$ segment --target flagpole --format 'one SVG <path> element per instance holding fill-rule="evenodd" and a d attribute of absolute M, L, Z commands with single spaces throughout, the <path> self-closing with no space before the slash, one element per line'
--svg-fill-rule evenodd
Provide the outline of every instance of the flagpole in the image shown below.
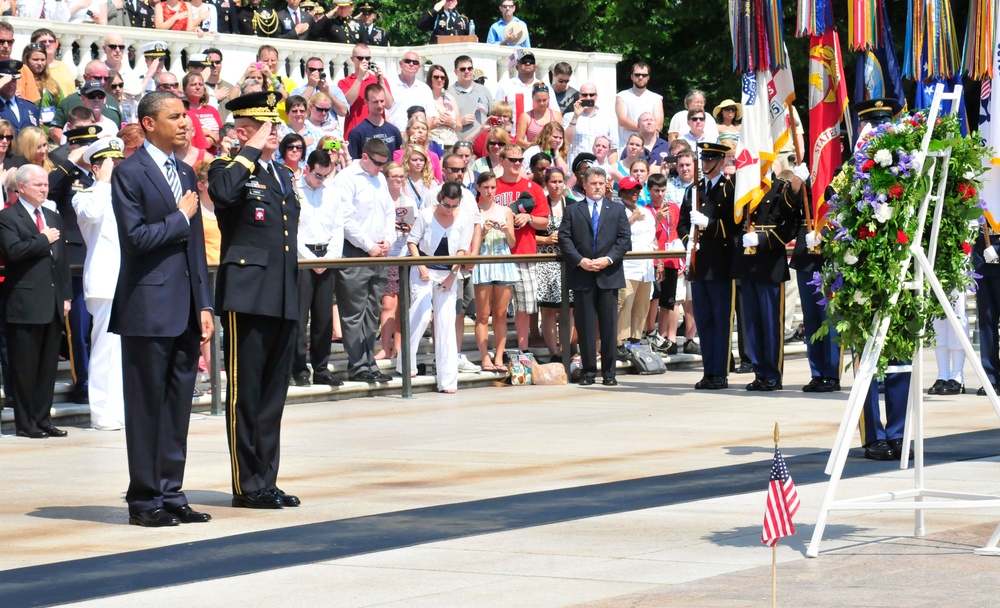
<path fill-rule="evenodd" d="M 772 608 L 776 608 L 777 604 L 776 597 L 777 590 L 776 579 L 776 559 L 777 541 L 772 547 Z M 778 422 L 775 422 L 773 438 L 774 438 L 775 448 L 777 449 L 780 435 Z"/>

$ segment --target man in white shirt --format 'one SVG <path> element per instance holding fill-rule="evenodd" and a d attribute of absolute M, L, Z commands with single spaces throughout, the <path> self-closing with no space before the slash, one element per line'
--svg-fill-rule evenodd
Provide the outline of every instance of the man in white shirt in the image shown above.
<path fill-rule="evenodd" d="M 595 140 L 601 136 L 607 137 L 612 143 L 612 150 L 618 149 L 615 145 L 617 125 L 612 117 L 597 106 L 597 99 L 598 95 L 596 87 L 593 83 L 585 83 L 580 88 L 579 99 L 572 105 L 573 111 L 564 115 L 563 124 L 565 132 L 565 138 L 569 143 L 568 163 L 572 165 L 573 159 L 579 154 L 585 152 L 591 152 Z"/>
<path fill-rule="evenodd" d="M 104 61 L 110 70 L 117 71 L 126 83 L 129 79 L 133 77 L 133 71 L 126 60 L 127 46 L 124 42 L 123 35 L 116 33 L 109 33 L 105 38 L 103 48 L 105 55 Z"/>
<path fill-rule="evenodd" d="M 386 257 L 396 236 L 394 205 L 381 169 L 391 159 L 388 148 L 382 139 L 372 138 L 363 145 L 361 159 L 340 172 L 329 186 L 338 194 L 338 205 L 343 206 L 344 228 L 343 257 L 364 258 Z M 388 267 L 357 266 L 338 269 L 335 281 L 335 290 L 342 324 L 344 348 L 348 359 L 349 380 L 372 383 L 389 381 L 391 377 L 380 372 L 375 359 L 375 337 L 379 324 L 382 302 L 388 279 Z"/>
<path fill-rule="evenodd" d="M 671 142 L 689 131 L 688 114 L 691 110 L 700 110 L 705 113 L 705 122 L 703 126 L 705 137 L 698 141 L 718 142 L 718 129 L 714 118 L 705 110 L 706 100 L 704 92 L 694 88 L 685 97 L 685 109 L 677 112 L 672 117 L 668 127 L 668 135 L 667 140 Z M 692 149 L 697 142 L 692 142 Z"/>
<path fill-rule="evenodd" d="M 399 63 L 400 72 L 396 75 L 389 76 L 390 86 L 392 93 L 392 104 L 387 110 L 387 120 L 397 127 L 404 134 L 408 120 L 407 113 L 408 108 L 415 106 L 423 107 L 429 124 L 429 128 L 433 128 L 437 115 L 434 103 L 433 94 L 429 86 L 415 76 L 420 70 L 420 56 L 416 53 L 411 51 L 404 54 Z"/>
<path fill-rule="evenodd" d="M 658 131 L 663 129 L 664 114 L 662 96 L 647 89 L 650 78 L 650 66 L 641 60 L 633 65 L 631 76 L 633 86 L 618 93 L 616 101 L 616 112 L 619 128 L 619 146 L 623 149 L 631 135 L 638 132 L 637 120 L 641 114 L 648 112 L 652 113 L 656 122 L 656 127 Z"/>
<path fill-rule="evenodd" d="M 623 264 L 626 286 L 618 291 L 618 314 L 617 321 L 618 357 L 623 360 L 628 360 L 627 339 L 641 339 L 650 302 L 650 297 L 654 275 L 652 260 L 625 260 Z M 638 206 L 638 200 L 644 186 L 632 176 L 626 176 L 619 182 L 619 193 L 624 206 L 631 234 L 631 252 L 647 252 L 655 250 L 656 242 L 656 219 L 652 210 L 644 206 Z"/>
<path fill-rule="evenodd" d="M 298 286 L 300 311 L 296 349 L 292 369 L 294 386 L 310 386 L 309 371 L 307 367 L 306 326 L 310 328 L 308 354 L 312 364 L 312 383 L 336 386 L 344 384 L 329 371 L 333 317 L 332 313 L 335 279 L 335 273 L 324 268 L 300 269 Z M 298 257 L 302 259 L 337 258 L 342 257 L 344 233 L 343 207 L 337 204 L 337 193 L 326 187 L 326 181 L 334 170 L 329 155 L 325 150 L 315 150 L 307 158 L 307 170 L 296 184 L 301 206 L 297 245 Z"/>
<path fill-rule="evenodd" d="M 513 121 L 515 133 L 516 131 L 516 124 L 521 114 L 532 109 L 532 97 L 533 87 L 536 81 L 536 63 L 535 56 L 530 50 L 526 51 L 518 51 L 518 57 L 516 67 L 517 73 L 515 77 L 506 79 L 500 82 L 494 97 L 494 102 L 505 101 L 511 105 L 514 110 Z M 549 106 L 551 110 L 558 112 L 559 108 L 554 95 L 549 95 Z"/>

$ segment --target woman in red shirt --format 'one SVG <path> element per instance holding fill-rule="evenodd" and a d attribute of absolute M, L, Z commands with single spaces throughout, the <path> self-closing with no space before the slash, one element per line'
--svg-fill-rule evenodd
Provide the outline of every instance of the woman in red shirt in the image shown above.
<path fill-rule="evenodd" d="M 154 24 L 156 29 L 180 31 L 194 31 L 194 20 L 190 18 L 191 13 L 187 4 L 180 0 L 166 0 L 156 4 L 154 10 Z"/>
<path fill-rule="evenodd" d="M 218 110 L 208 105 L 209 98 L 202 75 L 196 72 L 189 72 L 182 78 L 182 87 L 189 106 L 187 113 L 193 122 L 199 123 L 204 138 L 195 138 L 191 145 L 207 150 L 212 156 L 216 155 L 222 121 Z"/>

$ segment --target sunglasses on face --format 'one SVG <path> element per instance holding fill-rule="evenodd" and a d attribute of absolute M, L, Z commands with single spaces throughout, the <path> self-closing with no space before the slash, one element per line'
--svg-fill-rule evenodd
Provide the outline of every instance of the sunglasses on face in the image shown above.
<path fill-rule="evenodd" d="M 329 112 L 331 108 L 329 107 L 320 107 L 316 106 L 312 108 L 314 109 L 312 110 L 322 113 L 329 113 Z"/>
<path fill-rule="evenodd" d="M 0 45 L 9 45 L 13 46 L 14 41 L 13 37 L 9 39 L 0 39 Z"/>
<path fill-rule="evenodd" d="M 580 93 L 580 97 L 583 98 L 594 98 L 598 95 L 595 93 Z"/>
<path fill-rule="evenodd" d="M 631 75 L 635 78 L 648 78 L 650 74 L 646 73 L 634 73 Z"/>
<path fill-rule="evenodd" d="M 108 48 L 112 50 L 123 51 L 126 47 L 124 44 L 120 45 L 108 44 L 107 47 Z"/>
<path fill-rule="evenodd" d="M 384 166 L 388 161 L 388 158 L 381 160 L 381 161 L 372 156 L 368 156 L 368 158 L 375 166 L 380 167 Z"/>
<path fill-rule="evenodd" d="M 459 204 L 455 204 L 453 205 L 442 202 L 438 203 L 443 207 L 447 209 L 456 209 L 460 207 L 460 202 Z"/>
<path fill-rule="evenodd" d="M 445 169 L 450 172 L 455 173 L 459 173 L 464 171 L 464 168 L 460 167 L 446 167 Z"/>
<path fill-rule="evenodd" d="M 699 116 L 701 117 L 694 117 L 690 119 L 693 122 L 703 122 L 705 121 L 705 117 L 703 116 Z"/>
<path fill-rule="evenodd" d="M 123 89 L 123 83 L 114 83 L 116 84 L 111 84 L 110 87 L 112 89 Z"/>
<path fill-rule="evenodd" d="M 523 163 L 523 157 L 519 157 L 515 158 L 506 158 L 505 160 L 511 163 L 512 164 L 519 164 Z"/>
<path fill-rule="evenodd" d="M 446 78 L 445 76 L 441 75 L 433 75 L 432 78 L 434 80 L 445 80 Z"/>
<path fill-rule="evenodd" d="M 14 139 L 14 135 L 0 135 L 0 140 L 12 141 Z"/>
<path fill-rule="evenodd" d="M 556 82 L 562 84 L 567 84 L 570 82 L 569 79 L 557 79 Z"/>
<path fill-rule="evenodd" d="M 457 68 L 457 71 L 462 72 L 470 72 L 474 70 L 474 66 L 467 66 L 465 67 L 461 67 Z"/>
<path fill-rule="evenodd" d="M 157 86 L 159 87 L 156 88 L 167 89 L 178 89 L 180 84 L 176 83 L 164 83 Z"/>
<path fill-rule="evenodd" d="M 419 60 L 410 59 L 408 58 L 404 58 L 403 60 L 402 58 L 402 63 L 409 65 L 413 65 L 415 66 L 420 64 Z"/>
<path fill-rule="evenodd" d="M 286 150 L 289 150 L 300 151 L 304 149 L 304 146 L 300 144 L 293 144 L 286 147 Z"/>
<path fill-rule="evenodd" d="M 95 92 L 84 95 L 87 99 L 94 100 L 102 100 L 106 98 L 106 94 L 101 92 Z"/>
<path fill-rule="evenodd" d="M 369 61 L 371 60 L 371 56 L 354 56 L 355 59 L 359 61 Z"/>
<path fill-rule="evenodd" d="M 496 141 L 491 141 L 486 145 L 491 146 L 499 146 L 497 147 L 504 145 L 502 142 Z"/>
<path fill-rule="evenodd" d="M 521 66 L 522 65 L 535 65 L 535 60 L 531 59 L 527 59 L 520 61 Z"/>
<path fill-rule="evenodd" d="M 103 82 L 107 82 L 108 81 L 110 77 L 108 76 L 104 76 L 86 75 L 86 73 L 84 77 L 86 81 L 87 80 L 99 80 Z"/>

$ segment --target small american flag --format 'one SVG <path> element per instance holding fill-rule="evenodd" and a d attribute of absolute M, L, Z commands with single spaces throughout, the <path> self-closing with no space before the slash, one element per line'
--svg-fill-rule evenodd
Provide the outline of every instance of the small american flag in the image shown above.
<path fill-rule="evenodd" d="M 801 504 L 793 481 L 780 451 L 776 445 L 772 464 L 764 517 L 762 537 L 762 542 L 773 547 L 781 537 L 795 535 L 795 530 L 792 519 Z"/>

